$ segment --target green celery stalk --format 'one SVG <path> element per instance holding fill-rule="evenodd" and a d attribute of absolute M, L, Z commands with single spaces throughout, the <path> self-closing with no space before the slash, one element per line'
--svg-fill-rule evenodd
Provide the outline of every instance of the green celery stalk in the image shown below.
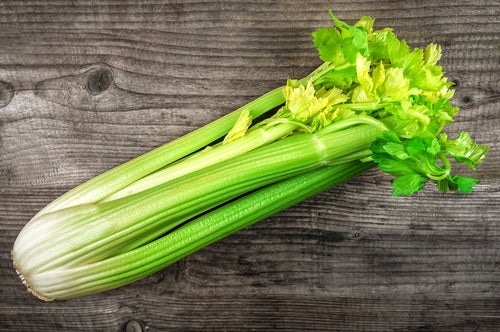
<path fill-rule="evenodd" d="M 221 145 L 208 152 L 200 153 L 190 158 L 153 173 L 106 197 L 103 201 L 110 201 L 129 196 L 154 187 L 193 172 L 235 157 L 279 139 L 297 128 L 297 125 L 292 123 L 283 123 L 267 130 L 260 128 L 229 144 Z"/>
<path fill-rule="evenodd" d="M 278 87 L 235 111 L 183 136 L 116 167 L 89 180 L 73 189 L 56 199 L 39 212 L 37 216 L 64 208 L 77 205 L 96 202 L 143 177 L 203 147 L 224 136 L 232 127 L 242 111 L 248 109 L 255 118 L 284 102 L 283 87 Z"/>
<path fill-rule="evenodd" d="M 333 162 L 338 158 L 345 158 L 352 154 L 359 158 L 359 152 L 367 151 L 362 157 L 368 157 L 371 153 L 368 149 L 372 141 L 383 131 L 378 126 L 363 124 L 336 132 L 324 130 L 314 134 L 301 134 L 292 136 L 207 168 L 128 197 L 119 204 L 108 204 L 110 208 L 96 208 L 97 212 L 84 214 L 81 219 L 75 218 L 73 228 L 66 221 L 66 227 L 57 228 L 45 236 L 32 231 L 19 236 L 20 242 L 16 241 L 13 252 L 21 273 L 26 277 L 52 269 L 68 266 L 74 266 L 109 257 L 144 244 L 164 234 L 183 222 L 238 196 L 250 191 L 286 178 L 306 172 Z"/>
<path fill-rule="evenodd" d="M 119 287 L 149 275 L 214 242 L 299 202 L 360 174 L 372 168 L 374 164 L 356 161 L 338 165 L 321 167 L 308 173 L 298 175 L 270 185 L 210 212 L 188 223 L 168 234 L 148 244 L 114 257 L 86 265 L 57 269 L 44 272 L 34 276 L 31 281 L 31 290 L 38 296 L 46 300 L 57 299 L 63 299 L 91 294 Z"/>
<path fill-rule="evenodd" d="M 284 103 L 285 99 L 284 92 L 284 87 L 278 87 L 230 113 L 198 129 L 116 167 L 91 179 L 62 195 L 42 209 L 32 220 L 43 214 L 68 207 L 89 203 L 94 203 L 128 186 L 138 180 L 200 149 L 222 137 L 229 132 L 240 115 L 244 110 L 248 110 L 254 119 Z M 331 63 L 325 62 L 309 75 L 300 80 L 300 82 L 316 81 L 335 68 Z"/>

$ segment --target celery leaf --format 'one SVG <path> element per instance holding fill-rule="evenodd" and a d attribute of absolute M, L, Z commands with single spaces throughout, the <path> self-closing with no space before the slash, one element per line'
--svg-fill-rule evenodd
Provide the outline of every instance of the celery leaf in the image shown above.
<path fill-rule="evenodd" d="M 475 165 L 483 160 L 488 148 L 472 142 L 468 133 L 463 133 L 454 141 L 448 141 L 444 133 L 440 139 L 432 138 L 415 138 L 401 140 L 392 132 L 385 131 L 383 136 L 376 139 L 371 146 L 373 154 L 372 158 L 381 170 L 397 177 L 393 182 L 393 196 L 409 195 L 419 192 L 423 187 L 427 180 L 433 180 L 441 192 L 454 191 L 460 191 L 468 194 L 478 182 L 477 179 L 449 174 L 452 166 L 446 156 L 453 156 L 457 161 L 465 163 L 475 169 Z M 441 161 L 442 165 L 437 161 Z"/>
<path fill-rule="evenodd" d="M 314 38 L 314 44 L 318 51 L 322 60 L 326 62 L 330 62 L 335 63 L 339 60 L 339 55 L 341 51 L 341 37 L 339 31 L 333 27 L 328 28 L 321 28 L 314 32 L 312 34 Z"/>
<path fill-rule="evenodd" d="M 222 144 L 226 144 L 231 142 L 239 138 L 244 136 L 251 125 L 252 123 L 252 118 L 250 114 L 248 109 L 244 109 L 241 113 L 238 119 L 233 127 L 228 133 L 225 137 Z"/>
<path fill-rule="evenodd" d="M 440 142 L 446 150 L 446 154 L 453 156 L 458 162 L 462 162 L 475 169 L 477 164 L 482 163 L 484 159 L 489 148 L 488 146 L 483 146 L 472 141 L 469 134 L 466 132 L 461 132 L 456 140 L 447 140 L 447 136 L 445 133 L 440 136 Z"/>

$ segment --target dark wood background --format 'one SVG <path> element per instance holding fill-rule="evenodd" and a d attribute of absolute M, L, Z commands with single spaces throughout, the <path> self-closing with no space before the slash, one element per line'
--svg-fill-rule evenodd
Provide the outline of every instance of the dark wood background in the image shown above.
<path fill-rule="evenodd" d="M 0 331 L 174 331 L 195 330 L 218 331 L 295 331 L 318 330 L 369 331 L 500 331 L 500 74 L 500 2 L 493 0 L 461 1 L 385 1 L 365 0 L 343 1 L 159 1 L 4 1 L 0 2 Z M 376 18 L 376 28 L 391 27 L 412 46 L 424 47 L 431 42 L 442 44 L 444 54 L 441 62 L 451 80 L 457 83 L 454 104 L 462 109 L 448 131 L 453 138 L 462 130 L 468 130 L 476 141 L 491 146 L 487 160 L 475 173 L 462 167 L 463 174 L 480 177 L 481 182 L 471 195 L 441 194 L 430 186 L 414 197 L 391 198 L 390 176 L 374 170 L 222 240 L 145 279 L 117 290 L 72 300 L 45 303 L 27 293 L 11 266 L 10 249 L 20 229 L 39 209 L 65 191 L 98 174 L 218 118 L 271 89 L 283 85 L 287 78 L 302 78 L 320 64 L 310 36 L 315 29 L 330 25 L 329 8 L 341 19 L 351 24 L 365 14 Z"/>

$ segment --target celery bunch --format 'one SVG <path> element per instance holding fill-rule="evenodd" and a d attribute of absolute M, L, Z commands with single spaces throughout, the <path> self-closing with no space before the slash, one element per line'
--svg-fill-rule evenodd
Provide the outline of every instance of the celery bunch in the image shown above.
<path fill-rule="evenodd" d="M 322 28 L 313 33 L 314 43 L 324 64 L 302 80 L 288 80 L 287 84 L 266 94 L 223 118 L 92 179 L 63 195 L 45 207 L 23 228 L 14 245 L 12 256 L 17 271 L 29 290 L 41 299 L 47 300 L 77 297 L 118 287 L 148 275 L 223 237 L 376 166 L 397 177 L 393 182 L 393 194 L 397 196 L 417 193 L 430 178 L 441 191 L 456 190 L 469 193 L 478 180 L 451 174 L 450 157 L 474 168 L 484 160 L 488 148 L 472 142 L 468 134 L 463 132 L 456 140 L 450 140 L 442 132 L 444 126 L 452 122 L 458 110 L 449 103 L 454 93 L 441 68 L 437 63 L 441 56 L 441 47 L 431 44 L 425 50 L 411 49 L 389 29 L 373 31 L 373 19 L 365 17 L 352 26 L 340 21 L 332 15 L 336 27 Z M 264 120 L 253 124 L 255 118 L 266 115 Z M 266 114 L 278 107 L 274 114 Z"/>

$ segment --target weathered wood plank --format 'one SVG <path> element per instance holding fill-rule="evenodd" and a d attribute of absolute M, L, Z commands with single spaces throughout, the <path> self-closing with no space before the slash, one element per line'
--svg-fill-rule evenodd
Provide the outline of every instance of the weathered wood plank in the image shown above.
<path fill-rule="evenodd" d="M 419 330 L 492 331 L 500 329 L 500 223 L 500 111 L 500 25 L 498 21 L 500 7 L 497 1 L 311 1 L 139 1 L 64 2 L 55 1 L 2 1 L 0 9 L 0 330 L 124 331 L 131 320 L 144 330 L 261 330 L 303 331 L 308 330 Z M 378 29 L 389 25 L 412 46 L 423 47 L 432 41 L 443 46 L 442 66 L 456 85 L 454 104 L 462 109 L 448 131 L 452 137 L 465 129 L 480 143 L 492 146 L 486 162 L 475 172 L 459 167 L 466 175 L 479 177 L 482 181 L 472 195 L 443 195 L 428 187 L 418 196 L 394 199 L 390 195 L 390 177 L 374 170 L 222 240 L 145 279 L 117 290 L 68 301 L 43 303 L 26 292 L 11 266 L 10 249 L 20 229 L 40 208 L 70 188 L 106 170 L 214 120 L 292 78 L 304 77 L 320 63 L 309 34 L 319 27 L 331 25 L 328 8 L 349 23 L 365 15 L 375 16 Z"/>

